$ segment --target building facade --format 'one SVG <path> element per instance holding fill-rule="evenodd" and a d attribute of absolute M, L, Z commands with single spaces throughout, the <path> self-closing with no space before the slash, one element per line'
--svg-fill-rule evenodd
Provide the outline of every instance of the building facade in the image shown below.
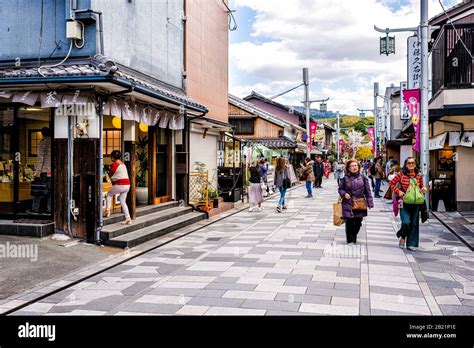
<path fill-rule="evenodd" d="M 0 26 L 4 33 L 0 55 L 0 158 L 2 164 L 0 214 L 6 219 L 48 219 L 53 230 L 95 243 L 108 238 L 105 224 L 118 222 L 103 220 L 102 215 L 105 195 L 111 186 L 106 169 L 111 162 L 110 153 L 114 150 L 121 150 L 131 181 L 131 189 L 127 199 L 132 218 L 158 211 L 147 207 L 171 201 L 186 200 L 189 168 L 189 119 L 206 116 L 209 108 L 186 95 L 184 1 L 165 0 L 157 2 L 141 1 L 115 2 L 113 7 L 105 0 L 46 1 L 23 0 L 16 2 L 0 0 L 0 13 L 3 19 Z M 39 214 L 35 208 L 38 187 L 44 191 Z M 35 172 L 44 175 L 47 188 L 36 185 Z M 122 239 L 116 245 L 129 246 L 139 241 Z M 135 227 L 140 228 L 158 221 L 149 216 L 146 224 Z M 164 221 L 176 216 L 165 214 Z M 160 231 L 149 231 L 155 235 Z"/>

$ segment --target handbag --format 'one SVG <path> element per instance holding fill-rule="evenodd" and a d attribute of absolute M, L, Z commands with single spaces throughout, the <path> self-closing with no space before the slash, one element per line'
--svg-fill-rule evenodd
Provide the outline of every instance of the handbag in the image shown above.
<path fill-rule="evenodd" d="M 403 203 L 408 204 L 423 204 L 425 201 L 424 195 L 421 191 L 415 178 L 411 178 L 409 186 L 404 196 L 403 197 Z"/>
<path fill-rule="evenodd" d="M 333 224 L 336 226 L 340 226 L 345 223 L 345 220 L 343 216 L 342 209 L 342 202 L 340 196 L 337 203 L 333 203 Z"/>
<path fill-rule="evenodd" d="M 360 211 L 361 210 L 367 210 L 367 202 L 365 197 L 357 198 L 353 197 L 352 202 L 352 210 Z"/>

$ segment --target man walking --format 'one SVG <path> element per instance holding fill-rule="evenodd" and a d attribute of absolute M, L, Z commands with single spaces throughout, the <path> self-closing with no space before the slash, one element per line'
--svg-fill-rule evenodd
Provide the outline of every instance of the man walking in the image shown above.
<path fill-rule="evenodd" d="M 322 188 L 321 183 L 322 185 L 322 178 L 324 174 L 324 164 L 322 161 L 322 160 L 321 156 L 318 156 L 316 161 L 313 165 L 313 168 L 315 176 L 315 180 L 314 185 L 315 188 Z"/>

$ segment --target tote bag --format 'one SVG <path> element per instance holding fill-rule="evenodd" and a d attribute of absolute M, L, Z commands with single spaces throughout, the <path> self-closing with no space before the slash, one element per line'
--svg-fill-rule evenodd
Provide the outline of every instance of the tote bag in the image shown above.
<path fill-rule="evenodd" d="M 340 198 L 339 197 L 338 202 L 334 203 L 333 204 L 333 224 L 336 226 L 341 226 L 343 223 L 344 225 L 345 219 L 343 218 L 342 209 L 342 202 Z"/>
<path fill-rule="evenodd" d="M 424 202 L 424 196 L 419 187 L 417 182 L 415 178 L 411 178 L 409 186 L 406 193 L 403 198 L 403 202 L 407 204 L 423 204 Z"/>

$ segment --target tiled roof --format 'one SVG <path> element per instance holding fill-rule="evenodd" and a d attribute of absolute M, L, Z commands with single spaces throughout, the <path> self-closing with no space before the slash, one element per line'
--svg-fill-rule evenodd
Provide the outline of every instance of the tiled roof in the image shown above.
<path fill-rule="evenodd" d="M 104 76 L 117 77 L 127 80 L 134 85 L 141 86 L 173 99 L 178 101 L 188 106 L 193 106 L 207 111 L 207 107 L 195 101 L 178 88 L 174 88 L 152 78 L 140 77 L 141 74 L 125 68 L 118 65 L 101 55 L 98 55 L 88 61 L 84 61 L 80 63 L 50 67 L 44 67 L 39 70 L 37 67 L 29 67 L 0 69 L 0 88 L 2 79 L 15 79 L 30 78 L 53 77 L 71 77 L 92 76 Z"/>
<path fill-rule="evenodd" d="M 244 110 L 260 117 L 268 120 L 281 126 L 288 126 L 296 128 L 302 128 L 297 126 L 270 113 L 262 109 L 257 107 L 251 103 L 243 99 L 237 97 L 233 95 L 229 94 L 229 102 L 234 105 Z"/>
<path fill-rule="evenodd" d="M 286 137 L 282 136 L 283 137 L 273 138 L 247 138 L 241 139 L 248 144 L 257 145 L 261 145 L 266 147 L 270 149 L 281 149 L 296 148 L 298 144 L 294 141 Z"/>

